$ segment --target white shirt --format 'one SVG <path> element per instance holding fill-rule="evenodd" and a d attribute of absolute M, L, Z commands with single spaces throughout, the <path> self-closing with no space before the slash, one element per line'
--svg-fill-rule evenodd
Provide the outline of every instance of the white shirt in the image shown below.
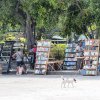
<path fill-rule="evenodd" d="M 82 57 L 82 52 L 83 48 L 78 45 L 77 46 L 75 50 L 76 52 L 76 56 L 80 57 L 81 55 Z"/>
<path fill-rule="evenodd" d="M 16 57 L 16 61 L 22 61 L 23 57 L 23 53 L 20 51 L 19 51 L 15 53 Z"/>

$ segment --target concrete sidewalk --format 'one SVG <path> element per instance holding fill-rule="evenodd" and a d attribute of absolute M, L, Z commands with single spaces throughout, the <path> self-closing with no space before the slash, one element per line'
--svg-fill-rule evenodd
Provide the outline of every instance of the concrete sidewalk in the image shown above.
<path fill-rule="evenodd" d="M 66 88 L 61 88 L 61 84 L 62 80 L 61 81 L 60 75 L 24 75 L 20 76 L 12 75 L 1 75 L 0 78 L 0 100 L 100 100 L 99 91 L 100 93 L 100 76 L 84 76 L 77 75 L 75 76 L 71 75 L 67 75 L 63 76 L 67 78 L 69 77 L 73 77 L 76 78 L 77 81 L 78 82 L 73 85 L 75 86 L 74 88 L 70 87 L 68 88 L 66 84 Z"/>

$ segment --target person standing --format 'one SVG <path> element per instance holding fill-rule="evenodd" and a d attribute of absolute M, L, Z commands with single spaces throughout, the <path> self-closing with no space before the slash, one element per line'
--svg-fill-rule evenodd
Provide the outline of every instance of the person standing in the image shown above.
<path fill-rule="evenodd" d="M 37 46 L 35 43 L 33 49 L 34 60 L 33 61 L 35 67 L 36 58 Z"/>
<path fill-rule="evenodd" d="M 81 69 L 82 68 L 82 64 L 83 60 L 81 57 L 83 56 L 83 50 L 81 42 L 80 44 L 79 42 L 75 50 L 76 52 L 76 56 L 81 58 L 77 58 L 77 69 Z"/>
<path fill-rule="evenodd" d="M 16 70 L 16 74 L 22 74 L 23 68 L 23 53 L 20 49 L 19 47 L 18 50 L 16 53 L 14 53 L 12 57 L 16 59 L 17 69 Z"/>
<path fill-rule="evenodd" d="M 34 46 L 33 45 L 29 51 L 29 54 L 31 58 L 29 61 L 31 66 L 30 68 L 34 69 L 36 58 L 37 45 L 35 43 Z"/>

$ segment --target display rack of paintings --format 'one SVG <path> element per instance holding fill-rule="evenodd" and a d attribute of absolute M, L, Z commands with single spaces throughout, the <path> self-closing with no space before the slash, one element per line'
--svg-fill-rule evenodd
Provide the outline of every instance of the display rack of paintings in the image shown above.
<path fill-rule="evenodd" d="M 50 41 L 38 41 L 37 43 L 37 47 L 36 58 L 35 69 L 34 73 L 37 74 L 43 75 L 47 73 L 47 65 L 49 57 L 50 49 L 51 44 Z"/>
<path fill-rule="evenodd" d="M 63 69 L 76 69 L 77 59 L 75 58 L 76 52 L 75 53 L 76 44 L 74 43 L 70 44 L 68 44 L 67 48 L 65 50 L 65 59 L 63 65 Z"/>
<path fill-rule="evenodd" d="M 99 43 L 100 45 L 99 40 L 95 39 L 90 39 L 92 40 L 86 40 L 85 43 L 85 47 L 86 45 L 84 52 L 84 64 L 82 72 L 83 75 L 97 75 L 97 70 L 99 59 Z"/>

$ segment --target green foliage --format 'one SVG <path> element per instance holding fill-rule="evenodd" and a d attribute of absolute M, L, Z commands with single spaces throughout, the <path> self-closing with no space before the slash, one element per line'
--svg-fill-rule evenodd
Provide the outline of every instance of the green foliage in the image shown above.
<path fill-rule="evenodd" d="M 90 6 L 94 15 L 96 15 L 94 17 L 96 24 L 100 26 L 100 0 L 90 0 Z"/>
<path fill-rule="evenodd" d="M 65 52 L 66 44 L 53 44 L 51 49 L 50 52 L 50 56 L 51 58 L 55 58 L 57 60 L 58 59 L 59 60 L 63 60 L 65 56 Z"/>
<path fill-rule="evenodd" d="M 27 42 L 26 41 L 26 38 L 23 37 L 23 35 L 21 35 L 15 32 L 16 33 L 12 32 L 8 32 L 10 33 L 2 34 L 0 36 L 0 43 L 4 43 L 6 41 L 14 41 L 18 40 L 23 43 Z"/>
<path fill-rule="evenodd" d="M 65 32 L 67 32 L 70 36 L 71 32 L 75 32 L 76 34 L 80 34 L 88 32 L 87 27 L 87 26 L 91 27 L 91 25 L 95 23 L 97 25 L 95 26 L 99 26 L 96 28 L 99 28 L 100 24 L 100 19 L 99 21 L 100 15 L 100 0 L 77 0 L 79 1 L 75 0 L 71 0 L 69 3 L 68 9 L 67 10 L 67 14 L 65 24 Z"/>
<path fill-rule="evenodd" d="M 37 30 L 41 29 L 43 27 L 45 28 L 46 32 L 49 32 L 55 28 L 60 28 L 58 29 L 62 31 L 62 35 L 66 37 L 68 33 L 70 35 L 71 32 L 76 32 L 76 34 L 80 34 L 85 32 L 87 31 L 86 28 L 88 26 L 92 23 L 96 23 L 97 26 L 100 26 L 100 0 L 0 0 L 0 33 L 2 33 L 2 34 L 6 32 L 10 29 L 16 29 L 16 25 L 17 27 L 17 31 L 18 29 L 25 30 L 26 28 L 26 23 L 27 15 L 31 16 L 30 17 L 30 24 L 34 23 L 33 22 L 33 20 L 35 20 L 37 24 L 36 25 Z"/>
<path fill-rule="evenodd" d="M 1 39 L 0 44 L 4 44 L 5 43 L 3 39 L 2 41 Z"/>

